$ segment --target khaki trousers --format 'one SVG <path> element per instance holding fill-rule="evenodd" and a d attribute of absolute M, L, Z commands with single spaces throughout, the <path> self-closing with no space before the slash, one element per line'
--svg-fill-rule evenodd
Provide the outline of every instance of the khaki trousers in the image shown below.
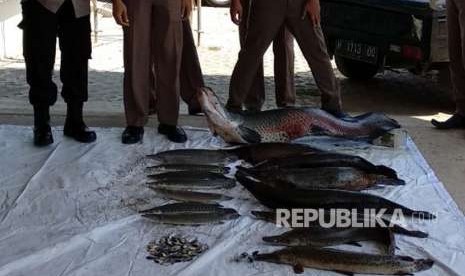
<path fill-rule="evenodd" d="M 341 111 L 341 102 L 339 86 L 334 74 L 326 46 L 322 30 L 320 26 L 313 26 L 311 22 L 308 18 L 302 20 L 302 14 L 307 0 L 254 0 L 251 9 L 247 37 L 245 42 L 239 54 L 239 58 L 236 64 L 231 80 L 229 96 L 227 107 L 232 110 L 240 110 L 252 86 L 261 62 L 263 55 L 284 24 L 296 39 L 311 69 L 317 85 L 322 94 L 322 107 L 328 111 L 337 112 Z"/>
<path fill-rule="evenodd" d="M 276 37 L 273 41 L 274 65 L 275 95 L 277 107 L 294 106 L 296 95 L 294 77 L 294 39 L 291 33 L 283 25 L 279 31 Z M 251 89 L 247 95 L 244 104 L 247 110 L 261 110 L 265 100 L 265 84 L 263 64 L 263 58 L 251 88 Z M 242 48 L 246 41 L 249 13 L 250 0 L 243 0 L 242 2 L 244 18 L 239 26 L 240 43 Z"/>
<path fill-rule="evenodd" d="M 149 102 L 151 98 L 155 97 L 159 122 L 171 125 L 177 125 L 179 113 L 180 73 L 183 42 L 183 30 L 181 16 L 181 0 L 124 0 L 127 6 L 130 23 L 130 27 L 124 28 L 124 61 L 125 65 L 124 84 L 124 100 L 127 126 L 144 126 L 147 122 L 149 110 Z M 156 73 L 154 79 L 152 68 Z M 153 87 L 155 82 L 155 95 Z"/>
<path fill-rule="evenodd" d="M 450 65 L 451 77 L 457 108 L 456 112 L 465 116 L 465 0 L 447 0 L 447 13 L 448 23 L 449 41 Z"/>
<path fill-rule="evenodd" d="M 200 110 L 201 108 L 196 95 L 198 89 L 205 86 L 203 75 L 195 43 L 193 34 L 189 20 L 183 20 L 183 45 L 181 66 L 180 79 L 180 93 L 183 100 L 189 107 L 190 110 Z"/>

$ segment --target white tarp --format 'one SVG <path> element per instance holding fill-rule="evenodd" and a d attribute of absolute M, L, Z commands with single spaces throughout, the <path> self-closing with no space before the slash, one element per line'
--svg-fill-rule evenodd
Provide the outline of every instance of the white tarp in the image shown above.
<path fill-rule="evenodd" d="M 98 143 L 83 145 L 61 137 L 61 132 L 55 129 L 56 144 L 47 148 L 34 148 L 31 144 L 31 128 L 0 125 L 0 275 L 97 275 L 101 276 L 136 275 L 213 275 L 294 275 L 290 267 L 264 263 L 233 262 L 234 257 L 243 252 L 262 251 L 272 251 L 278 248 L 264 245 L 260 237 L 283 232 L 272 224 L 256 220 L 250 215 L 250 210 L 262 209 L 259 203 L 245 190 L 239 186 L 227 192 L 236 198 L 224 205 L 238 210 L 243 216 L 238 220 L 215 226 L 189 227 L 176 227 L 157 225 L 138 216 L 136 209 L 163 204 L 166 200 L 156 198 L 153 192 L 144 187 L 145 177 L 146 154 L 176 148 L 152 130 L 146 133 L 144 144 L 125 146 L 120 143 L 121 129 L 98 129 Z M 411 224 L 412 228 L 428 232 L 431 236 L 425 240 L 398 236 L 397 242 L 397 254 L 421 258 L 433 258 L 436 262 L 434 268 L 418 275 L 465 275 L 465 219 L 448 193 L 444 189 L 411 140 L 403 150 L 384 149 L 377 147 L 359 148 L 356 153 L 376 163 L 392 166 L 408 184 L 402 187 L 393 187 L 372 191 L 414 209 L 435 212 L 439 217 L 436 222 L 419 222 Z M 146 259 L 145 247 L 149 241 L 173 233 L 195 236 L 209 245 L 210 249 L 194 261 L 167 266 L 160 266 Z M 189 142 L 176 147 L 214 148 L 223 144 L 204 130 L 189 129 Z M 337 275 L 332 273 L 306 269 L 306 275 Z M 344 152 L 356 152 L 346 147 L 339 147 Z"/>

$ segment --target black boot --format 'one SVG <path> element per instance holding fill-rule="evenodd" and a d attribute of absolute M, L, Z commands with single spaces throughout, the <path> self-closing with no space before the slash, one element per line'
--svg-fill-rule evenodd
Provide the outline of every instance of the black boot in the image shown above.
<path fill-rule="evenodd" d="M 54 143 L 52 132 L 49 124 L 50 118 L 49 109 L 49 105 L 40 106 L 42 105 L 35 105 L 34 108 L 34 145 L 40 147 L 46 146 Z"/>
<path fill-rule="evenodd" d="M 122 143 L 125 144 L 133 144 L 143 141 L 144 129 L 145 128 L 141 127 L 127 126 L 122 135 Z"/>
<path fill-rule="evenodd" d="M 430 121 L 436 128 L 441 129 L 456 129 L 465 128 L 465 116 L 461 115 L 456 113 L 457 114 L 455 114 L 447 120 L 443 122 L 440 122 L 434 119 Z"/>
<path fill-rule="evenodd" d="M 158 132 L 161 134 L 166 135 L 169 140 L 176 143 L 183 143 L 187 141 L 187 137 L 186 134 L 182 128 L 175 126 L 163 124 L 160 124 L 158 128 Z"/>
<path fill-rule="evenodd" d="M 64 135 L 74 139 L 79 142 L 86 143 L 90 143 L 96 141 L 96 133 L 88 129 L 83 120 L 83 105 L 82 101 L 77 103 L 68 103 L 67 108 L 68 106 L 67 113 L 64 129 Z"/>

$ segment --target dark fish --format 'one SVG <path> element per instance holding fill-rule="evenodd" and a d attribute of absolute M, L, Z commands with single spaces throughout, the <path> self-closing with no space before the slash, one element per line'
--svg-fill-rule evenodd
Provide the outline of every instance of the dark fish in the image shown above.
<path fill-rule="evenodd" d="M 228 143 L 249 143 L 272 142 L 288 142 L 301 137 L 311 135 L 325 135 L 345 138 L 349 139 L 372 140 L 384 134 L 389 131 L 401 127 L 396 121 L 383 114 L 377 113 L 371 113 L 351 118 L 351 120 L 342 120 L 323 110 L 314 108 L 291 108 L 271 110 L 248 114 L 238 114 L 227 112 L 213 91 L 208 88 L 201 88 L 198 93 L 198 98 L 207 119 L 211 131 L 221 137 Z"/>
<path fill-rule="evenodd" d="M 324 247 L 346 244 L 352 245 L 361 246 L 358 242 L 365 241 L 373 241 L 382 244 L 386 249 L 386 254 L 394 254 L 395 250 L 395 238 L 391 231 L 387 228 L 356 227 L 340 228 L 309 227 L 307 228 L 297 228 L 277 236 L 273 236 L 263 237 L 263 241 L 274 245 L 285 246 L 301 246 Z"/>
<path fill-rule="evenodd" d="M 416 272 L 423 271 L 429 269 L 433 266 L 434 261 L 427 259 L 414 259 L 410 257 L 400 256 L 367 254 L 333 249 L 326 249 L 298 246 L 300 247 L 290 247 L 270 253 L 260 254 L 253 255 L 253 260 L 269 262 L 274 263 L 291 265 L 296 273 L 304 273 L 304 267 L 337 272 L 350 275 L 357 274 L 397 275 L 411 275 Z"/>
<path fill-rule="evenodd" d="M 306 145 L 300 144 L 278 143 L 262 143 L 258 144 L 254 144 L 241 146 L 230 148 L 214 150 L 204 149 L 182 149 L 160 152 L 156 154 L 146 156 L 149 158 L 165 164 L 192 165 L 224 165 L 239 160 L 244 160 L 252 164 L 256 164 L 270 159 L 287 157 L 305 153 L 309 154 L 322 151 Z"/>
<path fill-rule="evenodd" d="M 271 171 L 280 169 L 295 168 L 309 168 L 332 167 L 353 167 L 368 173 L 383 175 L 390 178 L 397 179 L 397 173 L 392 169 L 388 167 L 380 165 L 375 165 L 365 159 L 358 156 L 344 154 L 324 152 L 319 153 L 295 155 L 290 157 L 270 159 L 259 164 L 252 168 L 252 170 L 267 171 Z"/>
<path fill-rule="evenodd" d="M 377 223 L 371 228 L 385 228 L 385 226 L 392 232 L 396 234 L 412 237 L 421 238 L 427 238 L 429 234 L 421 231 L 405 229 L 405 228 L 399 225 L 391 223 L 387 220 L 381 217 L 381 219 L 385 225 L 380 225 Z M 258 219 L 271 223 L 276 224 L 277 218 L 276 212 L 272 211 L 252 211 L 251 213 Z M 318 220 L 309 223 L 309 227 L 322 228 Z M 364 220 L 363 214 L 358 214 L 356 222 L 363 222 Z M 328 221 L 326 218 L 324 221 Z M 327 214 L 325 214 L 325 219 L 326 217 Z"/>
<path fill-rule="evenodd" d="M 236 174 L 236 179 L 265 206 L 273 209 L 282 208 L 302 208 L 325 209 L 332 209 L 337 208 L 351 210 L 356 210 L 360 213 L 363 213 L 365 209 L 372 209 L 378 211 L 385 210 L 385 214 L 393 214 L 396 210 L 400 210 L 403 215 L 431 219 L 435 218 L 434 214 L 424 211 L 415 211 L 396 203 L 378 196 L 365 193 L 339 190 L 321 189 L 309 190 L 297 189 L 283 189 L 269 186 L 258 181 L 253 180 L 246 175 L 239 173 Z"/>
<path fill-rule="evenodd" d="M 230 168 L 222 166 L 214 165 L 207 165 L 187 164 L 164 164 L 160 165 L 147 167 L 147 170 L 151 172 L 153 171 L 161 173 L 164 172 L 189 171 L 190 172 L 206 172 L 222 174 L 227 174 L 230 172 Z"/>
<path fill-rule="evenodd" d="M 389 178 L 383 175 L 368 173 L 353 167 L 330 167 L 308 168 L 288 168 L 272 170 L 256 170 L 239 167 L 238 171 L 249 175 L 269 185 L 283 188 L 285 187 L 307 189 L 337 189 L 354 191 L 358 191 L 374 187 L 378 185 L 405 185 L 404 181 L 396 179 Z"/>
<path fill-rule="evenodd" d="M 178 190 L 158 188 L 151 186 L 149 187 L 153 190 L 158 194 L 166 198 L 174 200 L 189 202 L 205 203 L 206 204 L 217 203 L 223 201 L 227 201 L 233 198 L 222 194 L 213 193 L 193 192 L 195 191 Z"/>

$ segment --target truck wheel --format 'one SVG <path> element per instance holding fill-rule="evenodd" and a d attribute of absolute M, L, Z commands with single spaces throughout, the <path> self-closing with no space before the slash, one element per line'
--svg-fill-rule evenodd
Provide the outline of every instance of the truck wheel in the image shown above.
<path fill-rule="evenodd" d="M 218 7 L 229 7 L 230 3 L 230 0 L 204 0 L 204 3 L 208 4 L 209 6 Z"/>
<path fill-rule="evenodd" d="M 347 77 L 351 79 L 360 80 L 365 80 L 373 78 L 378 72 L 378 66 L 367 63 L 354 60 L 343 57 L 336 55 L 335 59 L 337 67 L 342 74 Z"/>

